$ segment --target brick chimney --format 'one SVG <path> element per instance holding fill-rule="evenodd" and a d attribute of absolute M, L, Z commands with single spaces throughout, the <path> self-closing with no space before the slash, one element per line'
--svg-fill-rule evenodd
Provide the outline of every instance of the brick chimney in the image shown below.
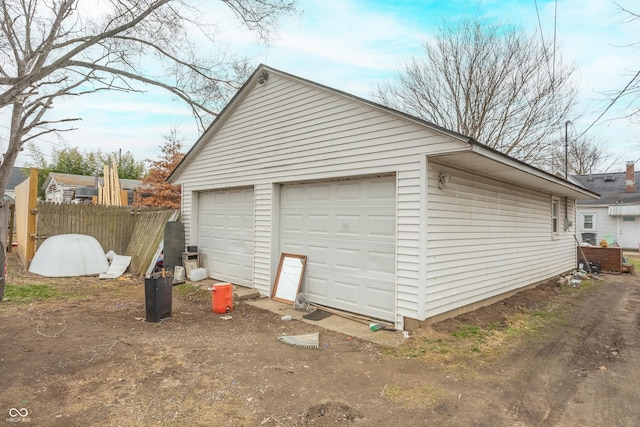
<path fill-rule="evenodd" d="M 626 164 L 626 192 L 629 193 L 634 193 L 635 191 L 635 175 L 634 166 L 635 162 L 633 161 L 627 161 Z"/>

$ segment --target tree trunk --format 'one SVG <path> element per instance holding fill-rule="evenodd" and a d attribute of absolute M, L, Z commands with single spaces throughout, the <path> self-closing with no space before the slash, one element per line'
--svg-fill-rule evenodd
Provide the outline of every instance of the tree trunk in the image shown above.
<path fill-rule="evenodd" d="M 22 147 L 22 138 L 23 134 L 22 119 L 24 108 L 22 101 L 15 101 L 12 106 L 12 110 L 10 132 L 8 147 L 4 155 L 3 161 L 0 165 L 0 194 L 4 197 L 6 189 L 6 185 L 12 172 L 15 162 Z"/>

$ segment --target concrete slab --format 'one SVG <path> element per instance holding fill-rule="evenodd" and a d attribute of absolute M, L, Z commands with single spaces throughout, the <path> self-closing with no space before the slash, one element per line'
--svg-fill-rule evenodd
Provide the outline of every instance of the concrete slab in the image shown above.
<path fill-rule="evenodd" d="M 369 329 L 368 324 L 350 319 L 336 314 L 333 314 L 327 318 L 315 321 L 302 318 L 306 312 L 295 309 L 292 305 L 273 300 L 269 298 L 264 297 L 259 299 L 247 300 L 243 302 L 250 305 L 272 312 L 279 317 L 286 316 L 291 316 L 292 320 L 305 322 L 323 328 L 358 338 L 381 345 L 392 347 L 397 347 L 405 340 L 401 331 L 394 331 L 380 330 L 375 332 Z"/>

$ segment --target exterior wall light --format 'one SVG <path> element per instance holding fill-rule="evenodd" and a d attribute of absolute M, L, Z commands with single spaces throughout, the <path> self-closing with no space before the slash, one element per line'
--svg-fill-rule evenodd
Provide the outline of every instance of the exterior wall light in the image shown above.
<path fill-rule="evenodd" d="M 441 189 L 447 185 L 451 182 L 451 175 L 447 173 L 440 173 L 439 178 L 438 187 Z"/>

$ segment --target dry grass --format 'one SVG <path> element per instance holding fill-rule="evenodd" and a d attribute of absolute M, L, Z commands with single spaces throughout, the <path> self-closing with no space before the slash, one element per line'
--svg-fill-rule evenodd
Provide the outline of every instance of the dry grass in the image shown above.
<path fill-rule="evenodd" d="M 398 404 L 407 409 L 414 409 L 418 408 L 423 409 L 434 406 L 438 403 L 441 392 L 435 388 L 428 385 L 422 385 L 422 386 L 406 389 L 394 386 L 385 386 L 382 393 L 383 397 L 392 402 Z"/>
<path fill-rule="evenodd" d="M 574 288 L 568 286 L 558 287 L 556 294 L 541 306 L 534 309 L 516 306 L 509 314 L 498 320 L 482 324 L 465 323 L 458 325 L 457 329 L 450 333 L 441 333 L 430 327 L 422 327 L 415 331 L 412 337 L 401 347 L 388 350 L 388 354 L 394 357 L 420 360 L 433 365 L 441 366 L 444 371 L 462 377 L 473 376 L 474 370 L 495 362 L 514 347 L 538 332 L 552 321 L 562 321 L 566 312 L 571 308 L 569 302 L 582 293 L 587 291 L 600 283 L 595 281 L 583 281 L 582 286 Z"/>

